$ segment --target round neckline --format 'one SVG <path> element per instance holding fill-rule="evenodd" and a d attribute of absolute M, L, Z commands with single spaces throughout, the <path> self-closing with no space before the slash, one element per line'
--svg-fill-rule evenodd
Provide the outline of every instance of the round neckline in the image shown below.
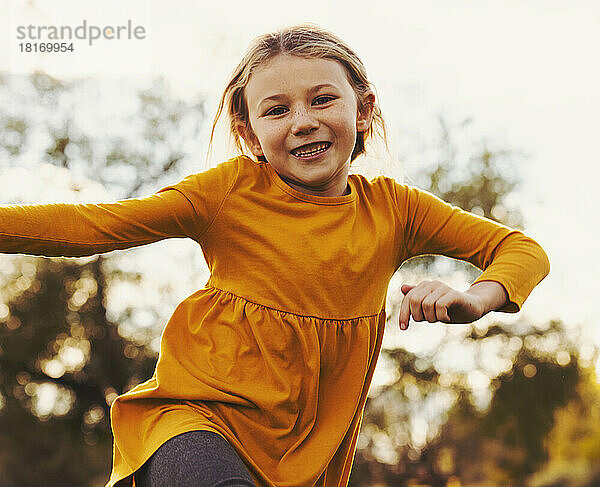
<path fill-rule="evenodd" d="M 304 193 L 292 187 L 285 182 L 268 162 L 261 162 L 265 167 L 270 177 L 271 181 L 275 183 L 278 187 L 288 194 L 297 199 L 312 203 L 324 205 L 336 205 L 348 203 L 354 201 L 356 198 L 356 188 L 349 174 L 347 182 L 350 189 L 350 194 L 339 196 L 318 196 Z"/>

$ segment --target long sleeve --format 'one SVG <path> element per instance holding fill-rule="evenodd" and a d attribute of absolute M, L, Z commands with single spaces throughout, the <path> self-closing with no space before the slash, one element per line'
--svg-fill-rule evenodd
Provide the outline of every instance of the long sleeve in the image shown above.
<path fill-rule="evenodd" d="M 52 256 L 80 257 L 149 244 L 163 239 L 189 237 L 199 242 L 209 227 L 236 174 L 236 169 L 232 164 L 224 163 L 206 172 L 188 176 L 177 184 L 165 187 L 148 197 L 127 199 L 111 203 L 79 204 L 13 205 L 0 207 L 0 252 Z"/>
<path fill-rule="evenodd" d="M 447 203 L 428 192 L 412 187 L 395 183 L 399 218 L 403 226 L 403 240 L 404 246 L 401 257 L 401 262 L 414 256 L 426 254 L 438 254 L 467 261 L 484 271 L 475 281 L 495 281 L 503 285 L 508 294 L 510 303 L 498 311 L 517 312 L 536 285 L 549 273 L 550 267 L 547 255 L 539 244 L 521 232 L 468 212 Z"/>

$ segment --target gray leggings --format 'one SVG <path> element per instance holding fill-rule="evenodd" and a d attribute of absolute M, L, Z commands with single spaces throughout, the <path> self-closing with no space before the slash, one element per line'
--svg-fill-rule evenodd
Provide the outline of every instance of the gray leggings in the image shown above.
<path fill-rule="evenodd" d="M 134 474 L 135 487 L 255 487 L 250 474 L 232 446 L 222 437 L 214 432 L 206 431 L 191 431 L 173 437 L 163 444 Z"/>

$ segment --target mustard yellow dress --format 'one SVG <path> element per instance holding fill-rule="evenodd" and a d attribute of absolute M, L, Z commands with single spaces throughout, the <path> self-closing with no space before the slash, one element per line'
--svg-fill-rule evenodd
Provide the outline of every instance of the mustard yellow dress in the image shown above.
<path fill-rule="evenodd" d="M 391 277 L 405 259 L 422 254 L 441 254 L 468 261 L 485 270 L 477 280 L 494 280 L 505 286 L 511 303 L 501 311 L 517 312 L 531 291 L 549 271 L 548 258 L 540 246 L 522 233 L 453 207 L 426 192 L 382 176 L 370 181 L 359 175 L 349 175 L 350 194 L 334 198 L 307 195 L 288 186 L 269 165 L 240 155 L 208 171 L 195 174 L 148 197 L 101 204 L 10 205 L 0 208 L 0 252 L 56 256 L 84 256 L 142 245 L 171 237 L 190 237 L 200 244 L 211 273 L 208 283 L 177 306 L 162 334 L 159 358 L 152 378 L 116 398 L 110 410 L 114 438 L 113 467 L 107 487 L 133 485 L 132 475 L 167 439 L 189 430 L 208 430 L 222 435 L 236 449 L 258 486 L 346 486 L 349 478 L 364 406 L 384 335 L 386 291 Z"/>

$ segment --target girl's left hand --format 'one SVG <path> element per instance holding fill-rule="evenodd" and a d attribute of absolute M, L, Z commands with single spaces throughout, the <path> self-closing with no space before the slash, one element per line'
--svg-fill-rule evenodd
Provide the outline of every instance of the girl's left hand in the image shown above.
<path fill-rule="evenodd" d="M 485 314 L 485 306 L 482 299 L 476 295 L 458 291 L 439 281 L 424 281 L 415 286 L 406 284 L 402 285 L 401 292 L 405 295 L 401 305 L 399 318 L 401 330 L 407 330 L 411 314 L 414 321 L 421 321 L 451 323 L 470 323 L 479 319 Z"/>

